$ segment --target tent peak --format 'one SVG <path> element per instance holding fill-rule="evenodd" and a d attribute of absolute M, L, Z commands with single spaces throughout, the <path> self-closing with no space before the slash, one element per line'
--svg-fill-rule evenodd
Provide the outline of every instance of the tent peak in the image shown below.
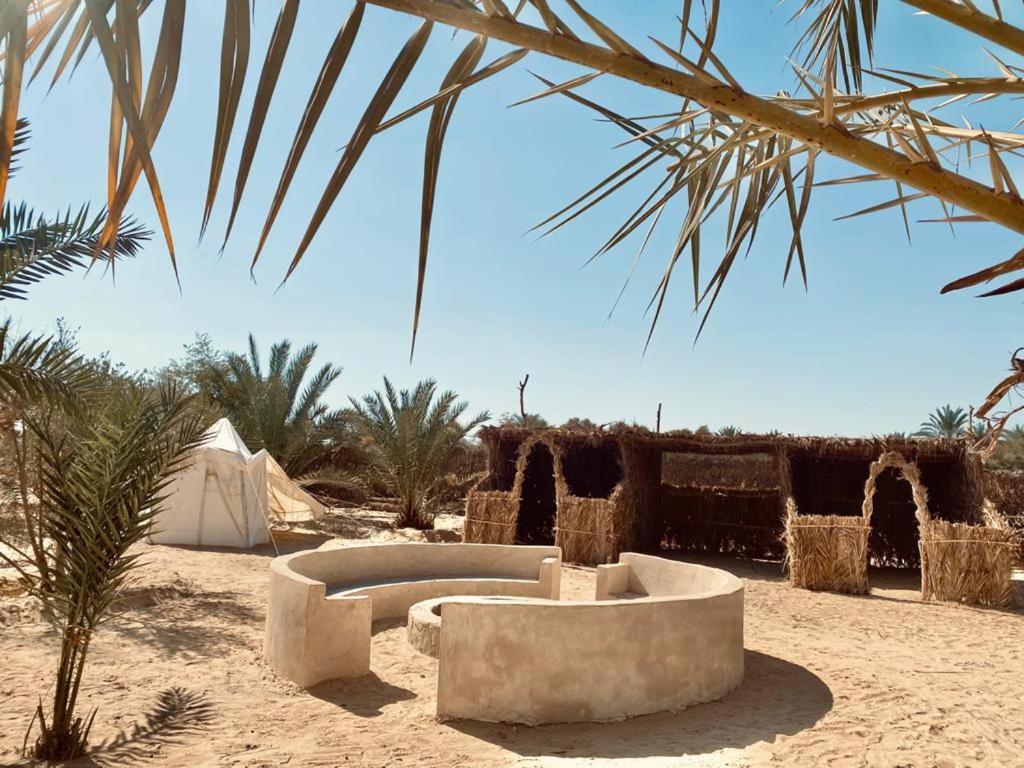
<path fill-rule="evenodd" d="M 228 418 L 224 417 L 218 420 L 204 433 L 201 448 L 214 448 L 240 455 L 244 461 L 248 462 L 253 455 Z"/>

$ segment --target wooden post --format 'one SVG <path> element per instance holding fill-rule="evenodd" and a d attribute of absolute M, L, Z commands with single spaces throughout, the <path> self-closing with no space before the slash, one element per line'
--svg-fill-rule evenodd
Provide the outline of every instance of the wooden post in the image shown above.
<path fill-rule="evenodd" d="M 662 403 L 659 403 L 658 405 L 656 417 L 656 433 L 660 433 L 661 417 L 662 407 Z"/>
<path fill-rule="evenodd" d="M 524 392 L 529 380 L 529 374 L 526 375 L 518 384 L 519 391 L 520 411 L 521 419 L 524 426 L 526 425 L 526 413 L 524 399 Z"/>

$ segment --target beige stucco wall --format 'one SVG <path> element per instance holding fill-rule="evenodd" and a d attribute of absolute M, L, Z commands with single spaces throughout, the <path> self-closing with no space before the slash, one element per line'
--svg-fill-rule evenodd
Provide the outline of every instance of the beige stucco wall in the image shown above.
<path fill-rule="evenodd" d="M 442 604 L 437 713 L 441 717 L 532 724 L 615 719 L 673 709 L 720 698 L 738 685 L 743 677 L 743 586 L 740 580 L 723 571 L 625 552 L 619 565 L 599 570 L 601 589 L 613 585 L 633 599 L 541 604 L 512 600 L 496 604 L 472 599 Z"/>
<path fill-rule="evenodd" d="M 560 553 L 557 547 L 528 547 L 466 544 L 395 543 L 307 551 L 276 558 L 271 563 L 270 594 L 263 651 L 268 664 L 283 677 L 305 687 L 333 678 L 362 676 L 369 672 L 371 623 L 376 619 L 405 615 L 411 605 L 425 599 L 449 595 L 510 595 L 558 599 L 560 587 Z"/>

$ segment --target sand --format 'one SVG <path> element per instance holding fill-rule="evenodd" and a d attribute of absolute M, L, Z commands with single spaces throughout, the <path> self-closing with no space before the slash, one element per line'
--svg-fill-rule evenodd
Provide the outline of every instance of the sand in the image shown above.
<path fill-rule="evenodd" d="M 872 572 L 873 595 L 854 597 L 797 590 L 786 585 L 778 564 L 703 557 L 683 558 L 724 568 L 745 580 L 747 671 L 743 685 L 720 702 L 608 724 L 519 727 L 472 723 L 440 724 L 433 719 L 437 661 L 418 654 L 406 643 L 404 625 L 395 622 L 374 628 L 370 677 L 327 683 L 307 692 L 278 679 L 260 661 L 270 546 L 247 552 L 147 545 L 146 566 L 124 600 L 125 613 L 95 634 L 81 703 L 98 707 L 91 764 L 175 766 L 686 766 L 1024 766 L 1024 613 L 919 602 L 915 573 Z M 24 730 L 39 695 L 45 697 L 56 660 L 57 638 L 19 597 L 0 592 L 0 764 L 28 764 L 19 757 Z M 386 515 L 335 515 L 328 528 L 346 541 L 416 539 L 419 533 L 386 531 Z M 563 597 L 590 598 L 593 569 L 564 566 Z M 280 544 L 287 552 L 322 544 L 323 538 Z M 438 540 L 452 539 L 458 520 L 447 519 Z"/>

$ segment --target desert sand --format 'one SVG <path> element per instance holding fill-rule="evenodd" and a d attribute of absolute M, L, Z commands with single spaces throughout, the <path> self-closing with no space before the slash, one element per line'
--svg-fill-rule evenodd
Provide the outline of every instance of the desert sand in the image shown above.
<path fill-rule="evenodd" d="M 404 624 L 393 622 L 375 628 L 370 677 L 324 684 L 306 692 L 277 678 L 260 661 L 268 564 L 275 551 L 269 544 L 250 552 L 163 546 L 144 546 L 146 565 L 124 598 L 124 612 L 95 634 L 81 699 L 83 707 L 98 706 L 90 765 L 219 766 L 711 766 L 732 768 L 742 766 L 1024 766 L 1024 612 L 921 603 L 915 573 L 872 571 L 873 595 L 853 597 L 791 589 L 779 565 L 712 557 L 679 556 L 725 569 L 744 579 L 746 588 L 746 677 L 740 688 L 719 702 L 615 723 L 520 727 L 465 722 L 442 724 L 433 719 L 437 661 L 415 652 L 406 642 Z M 57 637 L 8 583 L 0 591 L 0 765 L 19 765 L 24 730 L 40 695 L 45 698 L 56 660 Z M 386 514 L 332 513 L 327 526 L 334 547 L 365 539 L 420 538 L 421 533 L 388 531 Z M 591 598 L 594 569 L 565 565 L 563 598 Z M 278 543 L 282 552 L 322 545 L 324 537 Z M 452 540 L 459 518 L 450 518 L 432 540 Z"/>

